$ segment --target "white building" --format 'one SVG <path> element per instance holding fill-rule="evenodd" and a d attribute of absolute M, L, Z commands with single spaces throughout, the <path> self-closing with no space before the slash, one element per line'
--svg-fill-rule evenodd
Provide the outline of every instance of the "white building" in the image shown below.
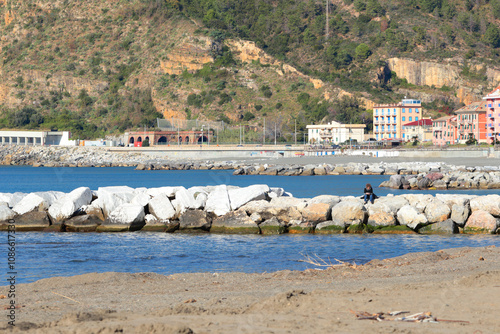
<path fill-rule="evenodd" d="M 367 125 L 361 124 L 343 124 L 333 121 L 327 124 L 313 125 L 307 125 L 309 144 L 322 143 L 337 144 L 345 142 L 351 140 L 355 140 L 358 142 L 362 142 L 364 139 L 364 130 Z"/>
<path fill-rule="evenodd" d="M 70 140 L 70 131 L 27 131 L 9 130 L 7 131 L 0 131 L 0 144 L 5 145 L 47 145 L 70 146 L 76 146 L 77 142 L 74 140 Z"/>

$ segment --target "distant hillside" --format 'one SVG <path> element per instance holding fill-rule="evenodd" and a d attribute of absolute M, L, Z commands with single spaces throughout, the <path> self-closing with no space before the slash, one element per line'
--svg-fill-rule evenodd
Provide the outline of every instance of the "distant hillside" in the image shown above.
<path fill-rule="evenodd" d="M 325 1 L 148 0 L 134 1 L 119 0 L 115 1 L 18 1 L 0 0 L 2 63 L 0 69 L 0 126 L 6 128 L 39 128 L 68 129 L 81 138 L 92 138 L 144 127 L 154 127 L 156 117 L 223 121 L 231 125 L 246 124 L 255 130 L 263 125 L 264 119 L 285 134 L 297 125 L 301 133 L 307 123 L 334 119 L 343 122 L 364 122 L 371 128 L 371 108 L 374 103 L 399 101 L 404 95 L 422 99 L 428 115 L 440 115 L 479 98 L 500 83 L 500 71 L 496 69 L 500 42 L 500 0 L 456 0 L 364 1 L 332 0 L 327 11 Z"/>

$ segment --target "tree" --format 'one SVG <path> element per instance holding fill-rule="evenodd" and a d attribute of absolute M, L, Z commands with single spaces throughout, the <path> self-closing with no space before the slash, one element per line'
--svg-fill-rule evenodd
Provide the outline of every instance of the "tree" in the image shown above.
<path fill-rule="evenodd" d="M 500 31 L 496 25 L 497 24 L 490 24 L 487 29 L 482 39 L 486 44 L 488 44 L 493 47 L 496 48 L 500 46 Z"/>
<path fill-rule="evenodd" d="M 369 47 L 364 43 L 362 43 L 358 45 L 355 50 L 355 55 L 356 59 L 363 61 L 367 59 L 371 54 L 372 53 Z"/>
<path fill-rule="evenodd" d="M 146 137 L 142 143 L 142 147 L 148 147 L 150 146 L 149 139 L 147 138 Z"/>

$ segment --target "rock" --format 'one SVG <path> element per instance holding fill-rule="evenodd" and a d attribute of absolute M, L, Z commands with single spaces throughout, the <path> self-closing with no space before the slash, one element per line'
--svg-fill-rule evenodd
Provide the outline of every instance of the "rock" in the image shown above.
<path fill-rule="evenodd" d="M 148 204 L 149 212 L 155 216 L 160 222 L 165 223 L 176 216 L 176 211 L 168 198 L 165 194 L 161 193 L 151 199 Z"/>
<path fill-rule="evenodd" d="M 184 187 L 176 187 L 166 186 L 168 187 L 150 188 L 146 190 L 148 191 L 146 191 L 149 196 L 154 197 L 158 195 L 164 195 L 172 199 L 175 197 L 175 193 L 180 189 Z"/>
<path fill-rule="evenodd" d="M 293 223 L 289 226 L 288 227 L 288 233 L 293 234 L 297 234 L 314 233 L 315 224 L 307 222 L 293 221 Z"/>
<path fill-rule="evenodd" d="M 470 208 L 468 204 L 466 205 L 461 205 L 455 204 L 452 207 L 451 212 L 451 216 L 450 218 L 459 226 L 463 228 L 470 214 Z"/>
<path fill-rule="evenodd" d="M 313 169 L 313 174 L 316 175 L 327 175 L 327 171 L 326 170 L 323 166 L 319 166 Z"/>
<path fill-rule="evenodd" d="M 346 173 L 345 168 L 341 166 L 337 166 L 333 169 L 332 173 L 339 174 L 337 175 L 342 175 Z"/>
<path fill-rule="evenodd" d="M 234 189 L 229 190 L 228 192 L 230 204 L 233 211 L 238 209 L 242 206 L 251 201 L 261 200 L 266 199 L 267 195 L 271 189 L 266 185 L 253 185 L 251 186 L 242 188 Z"/>
<path fill-rule="evenodd" d="M 385 211 L 392 214 L 394 216 L 397 214 L 398 210 L 404 206 L 409 204 L 408 200 L 401 196 L 396 196 L 394 197 L 382 197 L 376 200 L 374 204 L 368 206 L 368 214 L 371 215 L 377 211 Z"/>
<path fill-rule="evenodd" d="M 107 219 L 106 225 L 123 225 L 128 227 L 128 230 L 133 231 L 140 230 L 145 224 L 145 216 L 144 207 L 140 205 L 136 204 L 129 203 L 125 203 L 116 208 L 113 212 L 112 211 Z"/>
<path fill-rule="evenodd" d="M 327 221 L 317 224 L 314 230 L 314 233 L 319 234 L 332 234 L 345 233 L 346 231 L 347 225 L 343 222 Z"/>
<path fill-rule="evenodd" d="M 364 205 L 359 201 L 342 201 L 332 208 L 331 215 L 333 221 L 339 224 L 344 224 L 348 226 L 355 224 L 362 224 L 365 222 L 367 214 Z"/>
<path fill-rule="evenodd" d="M 483 196 L 472 198 L 470 201 L 470 207 L 472 212 L 480 210 L 488 212 L 492 215 L 496 217 L 500 217 L 500 195 L 486 195 L 488 196 Z"/>
<path fill-rule="evenodd" d="M 374 211 L 371 215 L 370 213 L 367 220 L 367 225 L 369 225 L 373 227 L 378 227 L 395 226 L 397 222 L 396 223 L 396 219 L 392 213 L 382 210 L 376 210 L 378 211 Z"/>
<path fill-rule="evenodd" d="M 224 215 L 231 211 L 231 206 L 228 191 L 226 185 L 221 185 L 216 187 L 214 191 L 210 192 L 206 203 L 205 210 L 207 212 L 211 212 L 218 216 Z"/>
<path fill-rule="evenodd" d="M 249 217 L 244 210 L 237 210 L 216 218 L 212 222 L 210 232 L 213 233 L 240 234 L 259 234 L 260 230 L 256 222 Z"/>
<path fill-rule="evenodd" d="M 426 226 L 419 229 L 418 232 L 422 234 L 454 234 L 459 233 L 459 230 L 457 225 L 450 219 L 446 219 L 446 220 L 431 224 Z"/>
<path fill-rule="evenodd" d="M 137 193 L 132 199 L 130 203 L 135 204 L 142 205 L 140 206 L 146 207 L 148 204 L 151 198 L 146 192 L 139 192 L 141 193 Z"/>
<path fill-rule="evenodd" d="M 43 198 L 33 193 L 31 193 L 26 196 L 13 207 L 13 211 L 20 215 L 33 211 L 44 211 L 48 209 L 48 202 Z"/>
<path fill-rule="evenodd" d="M 330 204 L 324 203 L 312 203 L 304 208 L 302 211 L 302 217 L 304 222 L 308 222 L 313 224 L 325 221 L 330 219 L 330 214 L 331 208 Z"/>
<path fill-rule="evenodd" d="M 53 223 L 57 223 L 69 218 L 78 210 L 87 205 L 91 202 L 92 198 L 92 191 L 87 187 L 80 187 L 63 196 L 53 203 L 48 209 L 48 213 L 51 218 Z"/>
<path fill-rule="evenodd" d="M 274 198 L 284 196 L 285 192 L 286 191 L 282 188 L 276 187 L 271 187 L 269 192 L 268 195 L 269 197 Z"/>
<path fill-rule="evenodd" d="M 135 192 L 133 188 L 126 186 L 111 186 L 109 187 L 98 187 L 97 193 L 98 199 L 92 203 L 92 205 L 101 207 L 102 210 L 105 217 L 108 217 L 112 211 L 113 211 L 119 206 L 126 203 L 130 203 L 137 194 Z"/>
<path fill-rule="evenodd" d="M 14 218 L 16 215 L 16 213 L 12 210 L 11 210 L 6 202 L 0 202 L 0 223 L 6 222 L 7 224 L 9 220 Z"/>
<path fill-rule="evenodd" d="M 400 196 L 406 199 L 409 203 L 409 205 L 413 207 L 420 213 L 424 213 L 425 209 L 425 208 L 429 203 L 435 199 L 432 195 L 420 194 L 407 194 Z"/>
<path fill-rule="evenodd" d="M 397 213 L 397 219 L 400 225 L 405 225 L 412 229 L 416 230 L 419 227 L 423 226 L 427 224 L 427 220 L 425 215 L 419 212 L 413 207 L 409 205 L 404 205 Z"/>
<path fill-rule="evenodd" d="M 282 234 L 286 232 L 286 228 L 285 224 L 280 221 L 275 217 L 273 217 L 267 220 L 266 220 L 259 224 L 259 229 L 260 227 L 261 234 L 267 235 L 270 234 Z"/>
<path fill-rule="evenodd" d="M 41 212 L 37 211 L 32 211 L 18 216 L 15 218 L 16 232 L 29 231 L 47 231 L 50 227 L 50 221 L 46 211 Z M 59 231 L 59 226 L 55 227 L 55 231 Z"/>
<path fill-rule="evenodd" d="M 417 187 L 420 189 L 428 189 L 432 183 L 433 182 L 429 179 L 425 177 L 417 181 Z"/>
<path fill-rule="evenodd" d="M 141 231 L 158 232 L 165 232 L 167 229 L 167 224 L 171 223 L 168 221 L 161 221 L 153 215 L 151 214 L 146 214 L 144 220 L 145 220 L 145 224 Z"/>
<path fill-rule="evenodd" d="M 432 224 L 432 223 L 436 223 L 447 220 L 450 216 L 451 211 L 448 205 L 437 199 L 435 199 L 429 203 L 426 207 L 424 212 L 428 222 Z"/>
<path fill-rule="evenodd" d="M 307 200 L 307 205 L 309 205 L 319 203 L 323 203 L 328 204 L 330 209 L 340 202 L 340 200 L 339 196 L 327 195 L 321 195 L 317 196 L 308 201 Z"/>
<path fill-rule="evenodd" d="M 367 175 L 380 175 L 384 174 L 385 170 L 379 167 L 375 167 L 370 167 L 362 172 L 362 174 Z"/>
<path fill-rule="evenodd" d="M 495 233 L 498 227 L 498 222 L 496 218 L 488 212 L 483 210 L 474 210 L 468 219 L 465 225 L 464 230 L 465 233 Z"/>
<path fill-rule="evenodd" d="M 310 176 L 314 175 L 314 168 L 316 167 L 306 166 L 302 171 L 301 175 L 304 176 Z"/>
<path fill-rule="evenodd" d="M 17 192 L 12 194 L 8 193 L 0 193 L 0 202 L 6 202 L 10 208 L 12 208 L 28 194 Z"/>
<path fill-rule="evenodd" d="M 68 232 L 95 232 L 98 226 L 104 222 L 100 218 L 94 215 L 78 215 L 80 216 L 75 216 L 63 222 L 62 230 Z"/>
<path fill-rule="evenodd" d="M 403 182 L 404 176 L 400 175 L 391 175 L 390 177 L 388 186 L 391 188 L 396 189 L 401 189 L 403 185 Z"/>
<path fill-rule="evenodd" d="M 211 220 L 207 217 L 207 212 L 200 210 L 188 210 L 182 214 L 179 218 L 179 232 L 209 232 L 211 225 Z"/>
<path fill-rule="evenodd" d="M 432 172 L 428 174 L 424 177 L 434 182 L 435 181 L 442 179 L 444 177 L 442 173 L 436 172 Z"/>

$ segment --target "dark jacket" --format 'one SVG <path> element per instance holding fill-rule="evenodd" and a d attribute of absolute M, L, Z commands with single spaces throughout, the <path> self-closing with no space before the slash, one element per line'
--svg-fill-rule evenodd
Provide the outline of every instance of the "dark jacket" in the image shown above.
<path fill-rule="evenodd" d="M 366 193 L 373 194 L 373 188 L 367 189 L 365 187 L 363 193 L 366 194 Z"/>

